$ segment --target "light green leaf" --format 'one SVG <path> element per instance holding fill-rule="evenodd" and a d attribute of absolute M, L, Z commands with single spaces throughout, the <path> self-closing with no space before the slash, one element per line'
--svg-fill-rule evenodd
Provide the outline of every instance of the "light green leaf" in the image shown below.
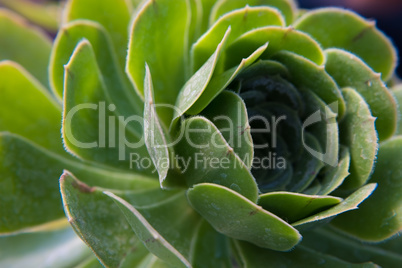
<path fill-rule="evenodd" d="M 14 61 L 21 65 L 46 87 L 48 87 L 48 73 L 47 69 L 51 48 L 51 40 L 42 31 L 32 26 L 19 16 L 4 9 L 0 9 L 0 61 L 5 59 Z"/>
<path fill-rule="evenodd" d="M 131 261 L 131 267 L 135 267 L 148 252 L 132 231 L 124 216 L 113 201 L 96 188 L 92 188 L 79 181 L 69 172 L 65 172 L 60 179 L 60 186 L 65 212 L 75 231 L 80 237 L 94 252 L 103 265 L 107 267 L 118 267 L 128 259 Z"/>
<path fill-rule="evenodd" d="M 288 25 L 292 23 L 294 19 L 296 11 L 296 6 L 293 0 L 233 0 L 218 0 L 211 12 L 210 19 L 210 26 L 223 15 L 233 10 L 242 8 L 247 5 L 252 6 L 269 6 L 277 9 L 281 12 L 285 19 L 287 24 Z"/>
<path fill-rule="evenodd" d="M 349 175 L 350 157 L 350 153 L 348 148 L 344 146 L 340 146 L 340 161 L 336 167 L 327 168 L 323 171 L 321 184 L 322 186 L 318 193 L 320 195 L 326 195 L 330 193 L 339 187 L 343 182 L 345 178 Z"/>
<path fill-rule="evenodd" d="M 236 63 L 238 65 L 222 73 L 216 73 L 212 76 L 211 80 L 208 85 L 205 89 L 203 93 L 191 107 L 187 112 L 189 114 L 194 115 L 198 114 L 217 96 L 235 79 L 238 74 L 257 60 L 266 49 L 268 45 L 266 42 L 265 44 L 258 48 L 253 52 L 246 58 L 239 60 L 240 64 Z"/>
<path fill-rule="evenodd" d="M 342 199 L 337 197 L 329 196 L 307 195 L 298 193 L 288 192 L 272 192 L 261 195 L 258 204 L 268 211 L 280 217 L 286 221 L 290 223 L 295 222 L 299 220 L 327 209 L 340 203 Z"/>
<path fill-rule="evenodd" d="M 201 3 L 202 17 L 201 21 L 200 32 L 201 34 L 206 32 L 208 30 L 209 26 L 209 22 L 210 14 L 214 5 L 216 4 L 216 0 L 197 0 Z"/>
<path fill-rule="evenodd" d="M 133 115 L 142 115 L 143 103 L 134 91 L 128 80 L 124 75 L 123 69 L 118 63 L 113 47 L 111 39 L 105 29 L 99 23 L 82 20 L 78 20 L 63 26 L 55 40 L 49 67 L 50 79 L 53 91 L 56 95 L 62 99 L 64 87 L 64 67 L 69 61 L 72 54 L 78 43 L 84 39 L 88 40 L 92 47 L 95 54 L 96 62 L 103 76 L 108 95 L 111 102 L 117 105 L 116 109 L 118 113 L 127 118 Z M 137 132 L 142 133 L 139 127 L 136 125 Z"/>
<path fill-rule="evenodd" d="M 251 242 L 260 247 L 272 249 L 280 251 L 287 251 L 291 249 L 301 240 L 301 236 L 297 230 L 278 217 L 263 209 L 231 189 L 219 185 L 207 183 L 196 184 L 193 188 L 188 190 L 187 195 L 192 206 L 218 231 L 230 237 Z"/>
<path fill-rule="evenodd" d="M 164 132 L 160 124 L 159 119 L 154 106 L 154 99 L 153 84 L 151 74 L 147 65 L 146 67 L 146 73 L 144 85 L 145 102 L 144 115 L 144 130 L 145 144 L 159 175 L 160 186 L 164 188 L 164 181 L 167 175 L 170 165 L 169 152 Z"/>
<path fill-rule="evenodd" d="M 402 135 L 402 87 L 400 87 L 392 91 L 398 104 L 398 126 L 397 130 L 395 134 L 398 135 Z"/>
<path fill-rule="evenodd" d="M 132 159 L 136 157 L 140 158 L 149 156 L 142 137 L 137 135 L 131 131 L 128 124 L 142 124 L 144 119 L 139 116 L 133 116 L 125 119 L 117 118 L 112 111 L 117 106 L 111 105 L 107 96 L 105 82 L 96 62 L 95 55 L 91 45 L 87 40 L 83 40 L 78 45 L 65 69 L 64 111 L 63 114 L 63 140 L 66 148 L 75 155 L 83 159 L 125 169 L 132 169 Z M 137 166 L 136 171 L 150 173 L 152 169 L 151 165 L 145 166 Z"/>
<path fill-rule="evenodd" d="M 109 192 L 105 192 L 106 195 L 110 196 L 123 213 L 138 237 L 143 242 L 147 249 L 158 257 L 175 267 L 191 267 L 191 265 L 185 257 L 158 233 L 140 212 L 137 210 L 129 203 L 123 199 Z"/>
<path fill-rule="evenodd" d="M 386 81 L 391 78 L 397 63 L 397 57 L 395 49 L 389 39 L 380 31 L 375 26 L 375 22 L 366 20 L 354 12 L 338 8 L 324 8 L 308 12 L 296 21 L 294 25 L 295 28 L 309 34 L 314 38 L 325 48 L 331 48 L 335 47 L 344 49 L 358 56 L 377 72 L 382 73 L 383 80 Z"/>
<path fill-rule="evenodd" d="M 1 83 L 0 98 L 0 131 L 8 131 L 20 135 L 45 148 L 64 156 L 68 156 L 63 147 L 60 135 L 61 119 L 61 107 L 50 95 L 48 91 L 32 76 L 21 66 L 15 62 L 7 61 L 0 61 L 0 79 Z"/>
<path fill-rule="evenodd" d="M 230 44 L 243 34 L 251 30 L 265 26 L 284 26 L 284 23 L 280 13 L 275 9 L 267 7 L 250 7 L 246 6 L 245 8 L 237 10 L 227 13 L 218 20 L 192 47 L 191 53 L 192 59 L 192 67 L 193 71 L 198 70 L 207 60 L 221 41 L 221 35 L 222 37 L 230 26 L 231 32 L 226 43 Z"/>
<path fill-rule="evenodd" d="M 57 179 L 63 171 L 63 169 L 68 169 L 83 177 L 86 183 L 112 189 L 130 189 L 158 187 L 157 181 L 146 177 L 142 177 L 132 172 L 127 174 L 117 170 L 98 169 L 99 167 L 79 162 L 66 159 L 54 153 L 45 150 L 16 135 L 5 133 L 1 133 L 0 138 L 0 209 L 2 212 L 2 217 L 0 220 L 0 234 L 7 234 L 30 230 L 51 221 L 59 220 L 64 215 L 60 198 Z"/>
<path fill-rule="evenodd" d="M 319 65 L 324 64 L 324 55 L 318 43 L 308 35 L 302 32 L 295 30 L 291 27 L 284 28 L 284 27 L 271 26 L 269 27 L 264 27 L 249 31 L 241 36 L 228 47 L 225 56 L 226 61 L 225 66 L 226 69 L 235 66 L 240 60 L 242 58 L 246 57 L 252 53 L 255 49 L 268 42 L 269 43 L 268 47 L 261 57 L 263 59 L 269 59 L 276 53 L 280 51 L 290 51 L 300 55 L 310 60 Z"/>
<path fill-rule="evenodd" d="M 326 72 L 323 66 L 320 66 L 309 60 L 297 54 L 287 51 L 282 51 L 274 55 L 273 59 L 280 62 L 286 66 L 290 74 L 290 80 L 296 87 L 311 90 L 326 103 L 329 104 L 338 101 L 338 117 L 342 118 L 345 112 L 345 102 L 339 89 L 334 80 Z"/>
<path fill-rule="evenodd" d="M 127 55 L 127 48 L 129 27 L 131 12 L 130 6 L 127 0 L 70 0 L 65 10 L 64 17 L 64 24 L 76 20 L 87 20 L 99 23 L 101 25 L 106 29 L 112 40 L 115 50 L 112 52 L 117 53 L 117 58 L 119 62 L 120 68 L 124 68 Z"/>
<path fill-rule="evenodd" d="M 217 63 L 223 49 L 231 32 L 230 26 L 225 33 L 221 41 L 217 46 L 215 51 L 199 70 L 188 80 L 179 93 L 176 102 L 174 114 L 173 122 L 171 127 L 174 126 L 178 118 L 184 114 L 199 98 L 203 93 L 207 87 L 210 81 L 215 69 Z"/>
<path fill-rule="evenodd" d="M 180 176 L 187 182 L 187 186 L 190 187 L 199 183 L 207 182 L 214 183 L 225 186 L 235 191 L 249 199 L 253 202 L 256 202 L 258 197 L 258 189 L 255 181 L 248 168 L 226 141 L 218 129 L 208 119 L 201 117 L 193 117 L 183 122 L 180 134 L 182 137 L 175 147 L 175 152 L 180 155 L 185 163 L 181 163 L 181 172 Z"/>
<path fill-rule="evenodd" d="M 325 66 L 326 71 L 332 76 L 340 87 L 351 87 L 360 93 L 369 106 L 373 116 L 378 118 L 377 119 L 375 124 L 380 140 L 385 140 L 392 136 L 395 131 L 397 122 L 396 109 L 396 102 L 380 78 L 380 75 L 374 72 L 362 61 L 351 53 L 338 49 L 327 49 L 325 52 L 327 59 Z"/>
<path fill-rule="evenodd" d="M 247 110 L 244 102 L 241 97 L 234 93 L 229 91 L 224 91 L 219 95 L 203 110 L 201 114 L 210 120 L 218 129 L 226 141 L 247 167 L 249 169 L 251 169 L 254 151 L 253 150 L 253 143 L 250 131 L 250 127 L 248 119 Z"/>
<path fill-rule="evenodd" d="M 349 170 L 350 174 L 345 180 L 341 187 L 344 189 L 353 189 L 361 186 L 365 184 L 372 172 L 378 148 L 378 141 L 377 134 L 374 123 L 375 119 L 371 114 L 369 107 L 362 97 L 353 88 L 345 88 L 342 91 L 346 101 L 346 113 L 345 117 L 340 124 L 340 142 L 348 147 L 350 150 L 351 161 Z"/>
<path fill-rule="evenodd" d="M 44 28 L 49 31 L 54 32 L 58 30 L 59 24 L 59 14 L 61 11 L 61 5 L 49 1 L 40 3 L 34 2 L 27 0 L 17 0 L 19 1 L 11 0 L 0 0 L 0 3 L 8 8 L 13 10 L 28 19 L 35 24 Z"/>
<path fill-rule="evenodd" d="M 380 145 L 378 157 L 375 170 L 369 182 L 374 183 L 378 182 L 378 188 L 370 198 L 360 206 L 359 210 L 342 215 L 333 222 L 336 227 L 353 236 L 366 241 L 377 242 L 387 239 L 396 234 L 402 230 L 402 202 L 401 198 L 402 186 L 401 182 L 402 172 L 402 137 L 398 136 L 388 141 L 384 142 Z"/>
<path fill-rule="evenodd" d="M 357 206 L 372 194 L 377 185 L 373 183 L 364 186 L 355 191 L 355 192 L 345 199 L 339 204 L 329 209 L 314 215 L 293 223 L 292 226 L 297 226 L 298 228 L 302 227 L 306 227 L 302 225 L 310 224 L 310 225 L 318 223 L 318 222 L 332 217 L 347 211 L 353 210 L 358 208 Z"/>
<path fill-rule="evenodd" d="M 291 252 L 278 252 L 257 247 L 251 244 L 238 241 L 234 241 L 234 245 L 240 262 L 243 267 L 264 267 L 268 264 L 273 267 L 290 267 L 307 268 L 324 266 L 327 268 L 374 268 L 379 267 L 372 263 L 356 264 L 350 263 L 337 258 L 331 255 L 326 255 L 303 246 L 299 246 Z"/>
<path fill-rule="evenodd" d="M 325 254 L 329 254 L 350 262 L 357 263 L 373 261 L 374 262 L 382 267 L 398 267 L 401 262 L 402 264 L 402 255 L 399 248 L 395 248 L 398 252 L 393 252 L 390 250 L 385 250 L 381 248 L 382 244 L 372 245 L 362 243 L 328 228 L 324 229 L 322 228 L 308 233 L 303 240 L 302 245 Z"/>
<path fill-rule="evenodd" d="M 190 21 L 191 10 L 188 0 L 148 0 L 136 16 L 132 27 L 127 60 L 126 71 L 140 96 L 144 96 L 144 91 L 145 63 L 147 63 L 155 81 L 158 82 L 154 84 L 155 98 L 155 103 L 162 104 L 174 105 L 178 94 L 187 79 L 186 68 L 188 53 L 188 25 Z M 158 111 L 162 121 L 168 126 L 173 114 L 171 107 Z"/>
<path fill-rule="evenodd" d="M 33 267 L 51 268 L 56 267 L 75 267 L 84 262 L 86 258 L 91 257 L 92 253 L 84 243 L 79 239 L 71 228 L 68 226 L 59 230 L 28 233 L 4 237 L 0 237 L 0 266 L 10 268 Z"/>

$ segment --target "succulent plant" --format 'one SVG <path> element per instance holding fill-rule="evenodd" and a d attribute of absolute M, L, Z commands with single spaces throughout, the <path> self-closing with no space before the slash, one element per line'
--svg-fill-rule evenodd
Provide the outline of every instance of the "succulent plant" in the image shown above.
<path fill-rule="evenodd" d="M 290 0 L 149 0 L 141 3 L 137 0 L 69 0 L 63 12 L 63 22 L 54 41 L 10 11 L 0 10 L 0 202 L 0 265 L 7 267 L 249 267 L 395 267 L 402 262 L 402 240 L 397 235 L 402 229 L 402 150 L 401 108 L 396 104 L 402 101 L 402 87 L 391 88 L 397 55 L 392 43 L 369 21 L 350 11 L 337 8 L 328 8 L 309 11 L 301 10 Z"/>

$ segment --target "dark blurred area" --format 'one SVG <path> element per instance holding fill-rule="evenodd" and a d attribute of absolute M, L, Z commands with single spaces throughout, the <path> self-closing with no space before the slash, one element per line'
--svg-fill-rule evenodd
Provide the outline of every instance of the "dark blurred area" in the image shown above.
<path fill-rule="evenodd" d="M 402 55 L 402 0 L 330 0 L 298 0 L 300 8 L 314 8 L 328 6 L 336 6 L 350 9 L 355 11 L 367 19 L 371 19 L 377 21 L 377 27 L 387 35 L 391 39 L 398 50 L 398 55 Z M 397 73 L 399 77 L 402 77 L 402 67 L 400 63 L 397 69 Z"/>

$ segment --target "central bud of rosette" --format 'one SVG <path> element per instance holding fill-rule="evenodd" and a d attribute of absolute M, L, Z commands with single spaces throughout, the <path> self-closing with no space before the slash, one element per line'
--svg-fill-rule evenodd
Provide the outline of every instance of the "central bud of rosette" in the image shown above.
<path fill-rule="evenodd" d="M 286 74 L 276 69 L 273 61 L 260 61 L 247 69 L 236 78 L 227 89 L 237 92 L 246 105 L 248 116 L 250 131 L 253 143 L 254 153 L 251 171 L 256 180 L 261 192 L 280 191 L 304 192 L 305 193 L 314 194 L 319 191 L 319 186 L 325 172 L 326 161 L 325 147 L 333 146 L 333 142 L 338 142 L 337 136 L 333 132 L 337 132 L 336 122 L 336 114 L 313 93 L 306 88 L 297 88 L 287 80 Z M 334 154 L 333 149 L 328 149 L 328 154 Z M 331 142 L 326 142 L 330 139 L 335 139 Z"/>

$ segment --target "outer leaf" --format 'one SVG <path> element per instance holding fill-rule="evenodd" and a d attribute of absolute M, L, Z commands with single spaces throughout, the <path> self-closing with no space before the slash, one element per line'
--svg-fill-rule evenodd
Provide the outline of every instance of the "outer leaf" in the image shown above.
<path fill-rule="evenodd" d="M 48 76 L 47 67 L 49 59 L 51 47 L 51 41 L 47 36 L 38 29 L 30 25 L 22 18 L 6 10 L 0 9 L 0 40 L 2 40 L 0 46 L 0 60 L 6 59 L 14 61 L 21 65 L 36 77 L 44 86 L 48 87 Z"/>
<path fill-rule="evenodd" d="M 397 130 L 396 135 L 402 135 L 402 87 L 401 87 L 394 90 L 393 91 L 395 97 L 398 103 L 398 126 Z"/>
<path fill-rule="evenodd" d="M 33 267 L 41 267 L 45 268 L 62 267 L 75 267 L 93 254 L 91 252 L 86 246 L 75 234 L 71 228 L 67 227 L 59 230 L 53 231 L 29 233 L 12 236 L 2 237 L 0 239 L 0 266 L 10 268 Z"/>
<path fill-rule="evenodd" d="M 194 117 L 183 122 L 181 135 L 184 135 L 175 148 L 177 154 L 181 156 L 184 161 L 186 161 L 186 166 L 182 164 L 181 175 L 189 187 L 204 182 L 214 183 L 225 186 L 239 193 L 254 202 L 256 202 L 258 195 L 258 190 L 257 185 L 247 166 L 243 162 L 235 153 L 234 151 L 226 141 L 218 129 L 208 120 L 202 117 Z"/>
<path fill-rule="evenodd" d="M 401 182 L 402 172 L 402 136 L 397 137 L 381 144 L 376 165 L 375 171 L 370 180 L 373 183 L 378 182 L 378 188 L 370 198 L 364 203 L 360 207 L 358 211 L 348 213 L 337 218 L 333 224 L 338 228 L 346 232 L 351 235 L 367 241 L 371 241 L 375 242 L 384 240 L 396 234 L 402 230 L 402 203 L 401 196 L 402 186 Z M 375 217 L 372 216 L 375 211 Z"/>
<path fill-rule="evenodd" d="M 272 192 L 261 195 L 258 204 L 262 206 L 266 210 L 280 217 L 290 223 L 295 222 L 299 220 L 327 209 L 340 203 L 343 200 L 340 198 L 329 196 L 307 195 L 298 193 L 286 192 Z"/>
<path fill-rule="evenodd" d="M 281 51 L 273 57 L 273 59 L 280 62 L 286 66 L 290 74 L 290 80 L 296 87 L 311 90 L 326 103 L 329 104 L 338 101 L 338 117 L 342 118 L 345 112 L 345 102 L 339 89 L 334 80 L 326 72 L 324 68 L 301 56 L 288 51 Z"/>
<path fill-rule="evenodd" d="M 245 7 L 246 5 L 253 6 L 270 6 L 276 8 L 281 12 L 285 19 L 287 24 L 291 24 L 295 16 L 296 10 L 296 6 L 293 0 L 233 0 L 219 0 L 215 5 L 211 12 L 210 19 L 210 24 L 211 24 L 223 15 L 233 10 Z"/>
<path fill-rule="evenodd" d="M 356 241 L 330 229 L 319 229 L 309 233 L 304 238 L 302 244 L 325 254 L 330 254 L 347 261 L 355 263 L 372 261 L 379 265 L 382 267 L 398 267 L 401 262 L 402 264 L 402 255 L 399 248 L 399 252 L 393 252 L 390 250 L 381 249 L 381 245 L 369 245 Z"/>
<path fill-rule="evenodd" d="M 268 59 L 276 53 L 283 50 L 288 51 L 301 55 L 319 65 L 324 64 L 324 56 L 318 43 L 305 33 L 295 30 L 291 27 L 286 28 L 273 26 L 271 27 L 265 27 L 256 29 L 248 32 L 242 35 L 227 48 L 226 57 L 225 68 L 230 68 L 234 66 L 243 58 L 251 54 L 255 49 L 268 42 L 269 43 L 268 48 L 261 57 L 263 59 Z"/>
<path fill-rule="evenodd" d="M 175 267 L 191 267 L 191 265 L 183 255 L 179 252 L 155 230 L 149 222 L 142 216 L 140 212 L 133 207 L 133 206 L 123 199 L 109 192 L 104 192 L 114 200 L 117 205 L 121 210 L 127 219 L 133 229 L 136 233 L 140 240 L 144 242 L 146 247 L 150 251 L 158 257 L 167 262 Z"/>
<path fill-rule="evenodd" d="M 369 184 L 362 187 L 356 191 L 351 195 L 339 204 L 327 210 L 293 223 L 292 226 L 301 226 L 309 223 L 313 223 L 324 220 L 337 215 L 345 212 L 351 210 L 357 209 L 357 206 L 367 198 L 369 197 L 376 187 L 376 184 Z"/>
<path fill-rule="evenodd" d="M 377 141 L 378 139 L 374 123 L 375 119 L 371 114 L 368 105 L 360 95 L 353 89 L 349 88 L 346 88 L 342 91 L 345 98 L 347 111 L 346 115 L 340 126 L 341 143 L 349 147 L 351 155 L 351 161 L 350 174 L 342 185 L 342 188 L 353 189 L 364 185 L 372 172 L 378 147 Z"/>
<path fill-rule="evenodd" d="M 380 75 L 375 73 L 361 60 L 352 54 L 348 52 L 338 49 L 327 49 L 325 53 L 327 57 L 327 61 L 325 67 L 326 71 L 332 76 L 340 87 L 351 87 L 357 90 L 362 96 L 368 104 L 373 116 L 377 117 L 376 124 L 376 128 L 380 140 L 384 140 L 392 136 L 395 131 L 397 119 L 396 112 L 396 103 L 393 97 L 380 79 Z"/>
<path fill-rule="evenodd" d="M 387 81 L 392 75 L 396 66 L 397 61 L 397 57 L 395 49 L 387 37 L 375 27 L 375 22 L 366 20 L 353 12 L 337 8 L 324 8 L 312 11 L 305 14 L 295 22 L 294 27 L 313 36 L 324 48 L 330 48 L 335 47 L 347 50 L 358 56 L 376 71 L 382 73 L 383 80 Z"/>
<path fill-rule="evenodd" d="M 165 135 L 161 126 L 153 103 L 154 97 L 152 80 L 150 72 L 148 66 L 146 66 L 146 73 L 144 85 L 145 85 L 144 91 L 145 97 L 144 120 L 144 131 L 145 141 L 147 149 L 158 172 L 161 187 L 163 187 L 163 183 L 167 175 L 168 170 L 170 165 L 169 153 L 166 140 Z"/>
<path fill-rule="evenodd" d="M 64 216 L 56 178 L 60 176 L 64 168 L 70 169 L 78 175 L 83 177 L 86 183 L 112 189 L 127 189 L 146 188 L 158 186 L 155 180 L 139 176 L 132 173 L 123 173 L 115 170 L 99 169 L 90 165 L 65 159 L 56 154 L 41 149 L 22 138 L 12 134 L 2 133 L 0 137 L 0 210 L 2 214 L 0 221 L 0 234 L 26 231 L 33 228 L 48 222 L 58 220 Z"/>
<path fill-rule="evenodd" d="M 293 267 L 306 268 L 323 266 L 330 268 L 374 268 L 378 267 L 372 263 L 358 264 L 352 264 L 337 258 L 330 255 L 323 254 L 302 246 L 299 246 L 294 250 L 290 252 L 278 252 L 257 247 L 248 243 L 235 241 L 234 244 L 238 252 L 239 260 L 244 267 L 265 267 L 268 263 L 274 267 Z"/>
<path fill-rule="evenodd" d="M 65 211 L 68 218 L 74 229 L 81 238 L 94 252 L 103 265 L 107 267 L 119 267 L 126 259 L 130 259 L 131 267 L 135 267 L 148 252 L 132 231 L 123 215 L 112 200 L 104 195 L 101 191 L 90 187 L 77 180 L 70 173 L 65 172 L 60 179 L 60 185 Z"/>
<path fill-rule="evenodd" d="M 251 202 L 236 192 L 223 186 L 208 183 L 196 184 L 193 188 L 188 190 L 187 195 L 191 205 L 218 231 L 232 238 L 248 241 L 262 248 L 268 248 L 281 251 L 287 251 L 294 247 L 301 239 L 301 237 L 297 230 L 278 217 L 262 209 L 262 208 Z"/>
<path fill-rule="evenodd" d="M 0 131 L 8 131 L 22 136 L 47 149 L 62 155 L 67 156 L 67 155 L 62 145 L 62 141 L 60 136 L 61 116 L 61 107 L 52 98 L 47 90 L 33 77 L 18 64 L 10 61 L 2 61 L 0 64 L 0 79 L 1 83 L 0 98 Z"/>
<path fill-rule="evenodd" d="M 127 126 L 130 120 L 141 124 L 143 119 L 138 116 L 133 116 L 129 118 L 116 120 L 111 112 L 115 106 L 110 105 L 106 107 L 109 101 L 105 93 L 106 89 L 105 83 L 98 67 L 92 47 L 86 40 L 82 40 L 78 45 L 66 68 L 65 75 L 64 107 L 63 116 L 63 128 L 62 130 L 64 143 L 67 149 L 75 155 L 84 159 L 126 169 L 131 169 L 132 165 L 132 159 L 136 156 L 140 157 L 149 155 L 141 137 L 134 135 Z M 145 165 L 137 167 L 137 172 L 151 172 L 150 164 L 147 171 Z M 106 120 L 108 114 L 112 114 L 112 120 Z"/>
<path fill-rule="evenodd" d="M 154 84 L 155 96 L 155 103 L 175 105 L 177 95 L 186 80 L 186 71 L 185 67 L 188 50 L 188 34 L 187 30 L 190 19 L 191 12 L 188 0 L 178 0 L 174 1 L 166 0 L 149 0 L 141 9 L 135 18 L 131 31 L 126 71 L 139 95 L 143 97 L 144 93 L 145 61 L 147 63 L 153 76 L 155 81 L 159 82 Z M 162 121 L 168 126 L 173 114 L 173 109 L 167 109 L 162 113 L 160 113 Z"/>
<path fill-rule="evenodd" d="M 246 6 L 245 8 L 237 10 L 227 13 L 218 20 L 192 47 L 191 53 L 192 59 L 192 65 L 193 71 L 198 70 L 207 60 L 221 41 L 221 38 L 229 27 L 232 30 L 227 41 L 230 44 L 244 33 L 257 28 L 265 26 L 284 26 L 284 23 L 280 13 L 276 10 L 268 7 L 251 7 Z"/>
<path fill-rule="evenodd" d="M 69 0 L 64 17 L 65 22 L 81 19 L 85 19 L 99 23 L 106 29 L 112 38 L 115 50 L 121 67 L 125 65 L 127 53 L 128 33 L 128 27 L 130 20 L 130 9 L 127 0 L 116 0 L 112 1 L 106 0 Z"/>
<path fill-rule="evenodd" d="M 219 95 L 202 111 L 202 115 L 209 119 L 219 130 L 226 141 L 247 167 L 249 169 L 251 169 L 254 151 L 253 150 L 253 143 L 250 131 L 250 128 L 246 106 L 241 97 L 234 93 L 229 91 L 224 91 Z"/>
<path fill-rule="evenodd" d="M 85 39 L 89 41 L 94 51 L 97 65 L 103 75 L 105 84 L 110 101 L 116 104 L 120 104 L 116 108 L 117 112 L 127 118 L 133 115 L 142 115 L 143 104 L 132 88 L 128 80 L 124 75 L 123 70 L 119 65 L 113 48 L 112 41 L 104 28 L 99 24 L 94 22 L 83 20 L 78 20 L 65 25 L 60 31 L 56 38 L 52 53 L 49 70 L 50 74 L 50 80 L 54 93 L 62 99 L 64 82 L 63 77 L 64 67 L 69 61 L 72 54 L 78 43 Z M 143 130 L 136 130 L 141 134 Z"/>

